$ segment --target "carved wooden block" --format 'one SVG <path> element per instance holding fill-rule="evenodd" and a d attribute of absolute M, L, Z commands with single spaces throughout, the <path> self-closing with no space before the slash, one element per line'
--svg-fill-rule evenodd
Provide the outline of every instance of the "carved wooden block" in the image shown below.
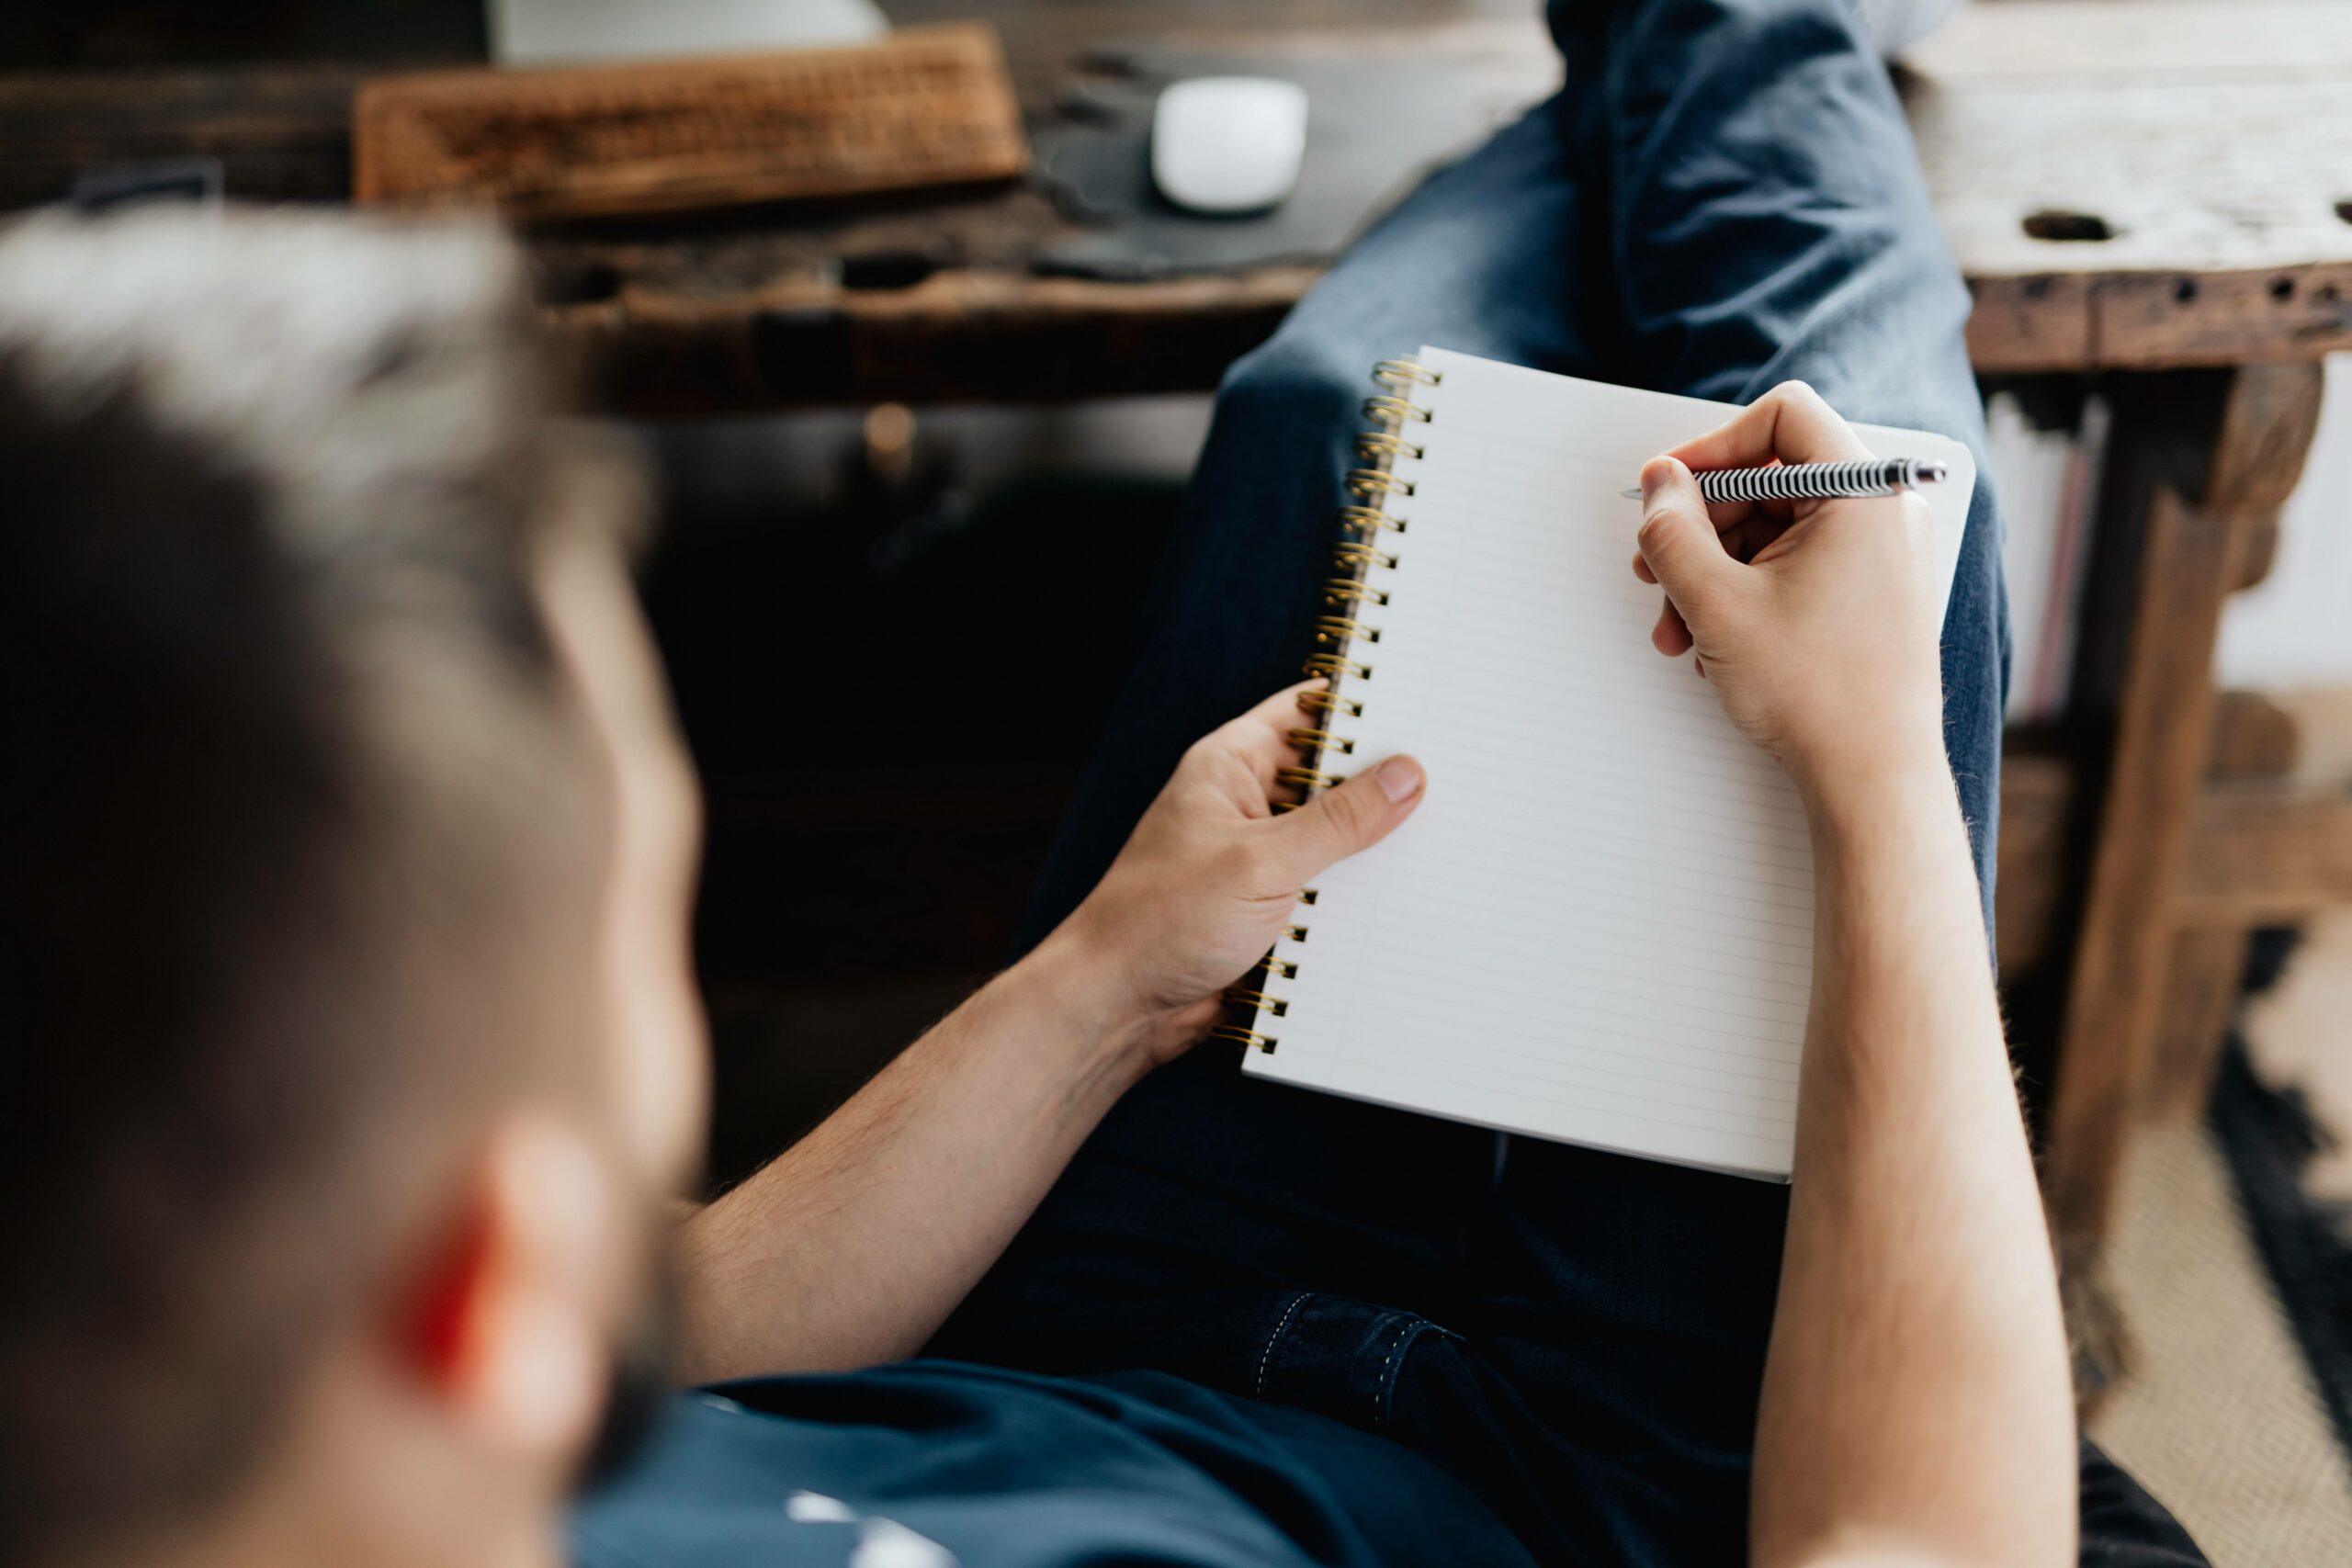
<path fill-rule="evenodd" d="M 980 24 L 910 28 L 876 45 L 677 62 L 536 71 L 463 70 L 395 76 L 367 83 L 354 99 L 353 190 L 358 201 L 417 206 L 491 205 L 520 219 L 650 213 L 1005 179 L 1022 172 L 1027 153 L 1016 96 L 994 30 Z"/>

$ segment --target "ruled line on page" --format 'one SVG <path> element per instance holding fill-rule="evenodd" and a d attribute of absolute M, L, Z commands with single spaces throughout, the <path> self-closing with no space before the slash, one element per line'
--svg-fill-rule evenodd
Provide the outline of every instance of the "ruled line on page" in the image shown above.
<path fill-rule="evenodd" d="M 1444 379 L 1414 394 L 1436 417 L 1395 471 L 1418 492 L 1389 510 L 1410 517 L 1396 570 L 1380 581 L 1391 602 L 1351 615 L 1382 633 L 1349 650 L 1373 675 L 1343 682 L 1366 711 L 1345 725 L 1360 763 L 1410 750 L 1429 768 L 1429 797 L 1398 833 L 1321 876 L 1299 963 L 1276 1056 L 1250 1058 L 1251 1071 L 1481 1122 L 1724 1168 L 1785 1172 L 1810 981 L 1813 888 L 1805 813 L 1785 774 L 1730 725 L 1711 686 L 1649 644 L 1661 597 L 1631 570 L 1640 509 L 1616 493 L 1646 458 L 1728 418 L 1730 408 L 1573 381 L 1431 350 L 1423 357 Z"/>

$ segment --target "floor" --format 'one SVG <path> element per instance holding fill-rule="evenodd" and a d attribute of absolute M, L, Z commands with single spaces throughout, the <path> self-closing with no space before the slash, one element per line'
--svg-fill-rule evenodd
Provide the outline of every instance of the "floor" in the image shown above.
<path fill-rule="evenodd" d="M 2112 1258 L 2119 1305 L 2136 1342 L 2133 1373 L 2093 1422 L 2093 1435 L 2175 1511 L 2222 1568 L 2352 1564 L 2352 1465 L 2335 1440 L 2239 1211 L 2222 1156 L 2199 1124 L 2144 1132 L 2128 1166 Z M 2345 1020 L 2352 1015 L 2352 912 L 2310 921 L 2281 976 L 2244 1009 L 2240 1022 L 2256 1075 L 2269 1087 L 2299 1090 L 2322 1127 L 2338 1130 L 2337 1147 L 2322 1153 L 2305 1177 L 2306 1190 L 2320 1200 L 2352 1201 L 2352 1074 Z M 2304 740 L 2296 782 L 2306 788 L 2352 788 L 2352 688 L 2278 693 Z"/>
<path fill-rule="evenodd" d="M 2316 1568 L 2352 1563 L 2352 1469 L 2335 1442 L 2236 1208 L 2224 1164 L 2200 1125 L 2154 1129 L 2140 1139 L 2126 1174 L 2111 1256 L 2118 1303 L 2134 1341 L 2131 1374 L 2092 1422 L 2092 1436 L 2180 1517 L 2220 1568 Z"/>

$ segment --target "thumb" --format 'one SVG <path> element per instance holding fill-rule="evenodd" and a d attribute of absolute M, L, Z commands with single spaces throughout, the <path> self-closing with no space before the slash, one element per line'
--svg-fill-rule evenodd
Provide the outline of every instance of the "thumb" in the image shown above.
<path fill-rule="evenodd" d="M 1677 458 L 1653 458 L 1641 471 L 1645 513 L 1636 540 L 1644 561 L 1678 611 L 1688 620 L 1703 615 L 1708 599 L 1736 573 L 1739 565 L 1724 547 L 1690 470 Z"/>
<path fill-rule="evenodd" d="M 1422 797 L 1425 776 L 1420 765 L 1410 757 L 1396 756 L 1352 775 L 1344 784 L 1322 792 L 1276 822 L 1275 830 L 1284 849 L 1286 875 L 1302 883 L 1340 860 L 1377 843 L 1411 814 Z"/>

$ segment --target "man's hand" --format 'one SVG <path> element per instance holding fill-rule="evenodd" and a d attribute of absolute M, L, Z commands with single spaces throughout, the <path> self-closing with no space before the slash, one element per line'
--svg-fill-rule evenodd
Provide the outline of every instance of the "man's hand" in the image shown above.
<path fill-rule="evenodd" d="M 1297 705 L 1302 686 L 1280 692 L 1192 746 L 1107 874 L 1057 936 L 1076 938 L 1097 962 L 1110 965 L 1125 996 L 1153 1022 L 1150 1048 L 1155 1060 L 1167 1061 L 1198 1040 L 1219 1014 L 1219 994 L 1250 969 L 1295 919 L 1299 891 L 1331 863 L 1378 842 L 1410 814 L 1422 795 L 1423 772 L 1410 758 L 1396 757 L 1363 768 L 1292 812 L 1277 812 L 1274 802 L 1298 798 L 1276 775 L 1300 760 L 1288 732 L 1315 723 Z"/>
<path fill-rule="evenodd" d="M 1299 889 L 1333 862 L 1379 840 L 1413 810 L 1423 775 L 1411 760 L 1393 757 L 1287 814 L 1273 806 L 1296 796 L 1276 775 L 1299 761 L 1288 731 L 1309 726 L 1294 689 L 1278 694 L 1193 746 L 1095 892 L 1038 949 L 991 982 L 899 1056 L 800 1143 L 684 1224 L 682 1239 L 680 1377 L 692 1381 L 865 1365 L 917 1352 L 998 1256 L 1110 1106 L 1142 1075 L 1195 1043 L 1219 1015 L 1219 993 L 1252 967 L 1293 919 Z"/>
<path fill-rule="evenodd" d="M 1895 771 L 1944 767 L 1931 514 L 1917 493 L 1867 500 L 1703 503 L 1691 469 L 1861 459 L 1871 456 L 1848 424 L 1806 385 L 1791 381 L 1773 389 L 1725 424 L 1647 464 L 1642 473 L 1645 512 L 1634 570 L 1668 596 L 1652 641 L 1669 657 L 1696 646 L 1699 667 L 1744 732 L 1780 760 L 1811 797 L 1829 780 L 1868 787 Z"/>

